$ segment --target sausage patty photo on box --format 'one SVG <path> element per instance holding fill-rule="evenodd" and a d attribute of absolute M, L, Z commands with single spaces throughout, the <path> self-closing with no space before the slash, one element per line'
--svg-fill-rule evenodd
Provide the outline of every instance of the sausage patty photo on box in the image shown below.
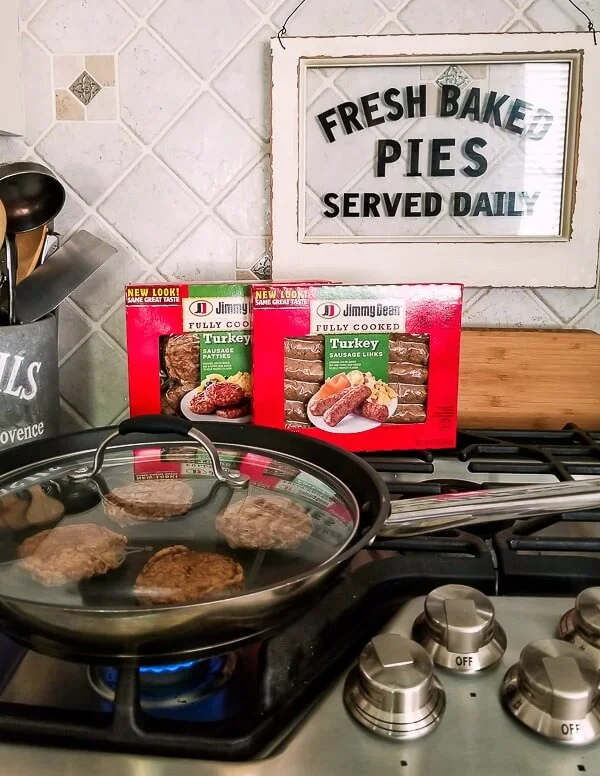
<path fill-rule="evenodd" d="M 455 440 L 462 289 L 457 285 L 431 285 L 366 286 L 278 284 L 252 287 L 253 321 L 254 423 L 293 430 L 321 438 L 355 451 L 451 446 Z"/>
<path fill-rule="evenodd" d="M 131 415 L 160 414 L 183 417 L 191 421 L 216 420 L 241 423 L 250 421 L 252 388 L 251 367 L 251 338 L 249 285 L 235 283 L 147 285 L 129 285 L 125 291 L 130 400 Z"/>

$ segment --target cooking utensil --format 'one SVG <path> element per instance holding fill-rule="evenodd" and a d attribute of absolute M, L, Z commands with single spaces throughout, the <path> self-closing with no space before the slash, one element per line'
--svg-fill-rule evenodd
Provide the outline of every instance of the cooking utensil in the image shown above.
<path fill-rule="evenodd" d="M 13 233 L 30 231 L 50 222 L 59 214 L 65 202 L 65 189 L 49 169 L 39 164 L 31 162 L 14 162 L 0 165 L 0 198 L 6 210 L 7 220 L 7 231 Z"/>
<path fill-rule="evenodd" d="M 56 252 L 51 261 L 40 267 L 19 285 L 16 301 L 16 315 L 18 320 L 24 323 L 37 320 L 52 311 L 67 297 L 105 263 L 117 251 L 114 247 L 84 230 L 79 230 Z"/>
<path fill-rule="evenodd" d="M 13 325 L 17 321 L 15 295 L 17 279 L 18 251 L 15 236 L 18 233 L 31 231 L 53 220 L 63 207 L 66 195 L 64 188 L 51 171 L 42 165 L 30 162 L 18 162 L 0 165 L 0 198 L 5 208 L 7 221 L 5 245 L 6 261 L 5 265 L 8 290 L 8 323 Z"/>
<path fill-rule="evenodd" d="M 31 274 L 41 259 L 47 237 L 47 226 L 43 225 L 34 230 L 16 235 L 17 252 L 18 256 L 17 285 L 26 277 Z"/>
<path fill-rule="evenodd" d="M 0 199 L 0 246 L 4 241 L 4 236 L 5 238 L 7 220 L 6 215 L 6 211 L 3 204 Z"/>
<path fill-rule="evenodd" d="M 573 330 L 553 331 L 510 330 L 506 329 L 466 330 L 462 332 L 459 398 L 459 426 L 463 428 L 526 429 L 561 429 L 567 419 L 582 428 L 591 430 L 600 428 L 600 335 L 594 332 Z"/>
<path fill-rule="evenodd" d="M 32 444 L 0 456 L 0 471 L 17 470 L 0 477 L 0 498 L 14 501 L 13 492 L 40 487 L 62 502 L 62 492 L 70 492 L 70 512 L 24 531 L 5 529 L 0 544 L 0 600 L 7 630 L 18 639 L 34 638 L 40 650 L 63 651 L 86 660 L 159 661 L 172 654 L 203 654 L 230 649 L 276 626 L 347 564 L 356 551 L 367 544 L 390 511 L 386 489 L 379 477 L 365 462 L 339 449 L 311 439 L 271 429 L 214 423 L 202 425 L 215 447 L 186 420 L 161 416 L 144 416 L 125 421 L 116 429 L 103 429 Z M 121 568 L 78 584 L 50 588 L 30 578 L 16 561 L 22 540 L 44 529 L 81 523 L 101 525 L 128 537 L 127 557 Z M 140 606 L 133 591 L 137 575 L 156 550 L 179 545 L 232 557 L 244 568 L 244 591 L 238 595 L 222 592 L 217 599 L 179 605 Z M 215 518 L 226 506 L 248 498 L 290 498 L 308 528 L 287 548 L 273 548 L 271 537 L 288 535 L 290 526 L 284 518 L 292 508 L 283 503 L 284 511 L 250 534 L 252 547 L 240 548 L 242 533 L 218 533 Z M 125 515 L 114 507 L 114 490 L 137 482 L 144 487 L 176 489 L 188 483 L 191 501 L 201 505 L 173 518 L 149 521 L 130 517 L 154 497 L 141 494 L 142 504 L 125 499 Z M 72 508 L 74 483 L 101 495 L 97 501 L 85 499 L 82 513 Z M 115 445 L 117 432 L 125 438 Z"/>
<path fill-rule="evenodd" d="M 392 503 L 391 515 L 379 533 L 384 536 L 398 537 L 423 534 L 447 529 L 503 520 L 525 519 L 530 517 L 562 512 L 573 512 L 600 507 L 600 477 L 591 479 L 553 484 L 531 485 L 495 489 L 491 491 L 476 491 L 397 501 Z"/>
<path fill-rule="evenodd" d="M 6 248 L 4 244 L 5 242 L 6 228 L 6 212 L 1 201 L 0 202 L 0 308 L 2 308 L 6 294 L 7 273 L 6 258 Z M 0 323 L 7 323 L 6 316 L 1 309 L 0 310 Z"/>
<path fill-rule="evenodd" d="M 55 253 L 59 248 L 61 244 L 60 239 L 61 235 L 49 227 L 39 260 L 39 265 L 43 265 L 47 259 Z"/>
<path fill-rule="evenodd" d="M 16 322 L 15 302 L 18 262 L 17 250 L 15 236 L 12 232 L 7 232 L 4 243 L 5 251 L 4 255 L 5 257 L 4 272 L 6 280 L 8 305 L 7 308 L 8 324 L 13 326 Z"/>

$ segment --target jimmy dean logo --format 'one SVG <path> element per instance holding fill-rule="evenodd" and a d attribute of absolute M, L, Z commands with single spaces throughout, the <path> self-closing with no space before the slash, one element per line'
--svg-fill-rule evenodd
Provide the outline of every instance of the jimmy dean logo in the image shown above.
<path fill-rule="evenodd" d="M 363 305 L 347 304 L 342 312 L 345 317 L 369 317 L 404 316 L 404 305 L 391 305 L 375 304 Z"/>
<path fill-rule="evenodd" d="M 190 312 L 194 315 L 199 316 L 205 316 L 211 314 L 213 311 L 213 306 L 209 301 L 202 301 L 192 302 L 189 307 Z"/>
<path fill-rule="evenodd" d="M 331 303 L 329 304 L 324 304 L 320 305 L 317 309 L 317 314 L 322 318 L 334 318 L 338 316 L 341 311 L 340 307 L 336 304 Z"/>
<path fill-rule="evenodd" d="M 192 297 L 183 300 L 183 322 L 185 331 L 211 331 L 246 330 L 250 328 L 250 302 L 244 297 L 214 297 L 208 298 Z"/>
<path fill-rule="evenodd" d="M 311 333 L 316 334 L 340 332 L 405 332 L 406 309 L 403 300 L 383 298 L 384 299 L 371 299 L 345 300 L 340 303 L 318 300 L 311 300 Z"/>
<path fill-rule="evenodd" d="M 223 315 L 240 315 L 247 316 L 249 312 L 249 303 L 231 303 L 219 302 L 215 310 L 216 314 Z"/>

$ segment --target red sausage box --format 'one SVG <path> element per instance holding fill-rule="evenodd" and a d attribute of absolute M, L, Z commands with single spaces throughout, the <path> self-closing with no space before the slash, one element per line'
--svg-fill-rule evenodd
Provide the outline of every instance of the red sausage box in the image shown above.
<path fill-rule="evenodd" d="M 454 284 L 390 285 L 358 285 L 288 284 L 254 285 L 251 290 L 253 330 L 253 422 L 259 425 L 288 429 L 333 443 L 355 452 L 451 447 L 455 444 L 462 298 L 462 286 Z"/>
<path fill-rule="evenodd" d="M 125 301 L 128 359 L 130 412 L 132 416 L 158 413 L 186 418 L 196 423 L 207 420 L 240 423 L 249 422 L 251 411 L 251 330 L 250 285 L 240 283 L 202 283 L 170 284 L 131 284 L 125 288 Z"/>

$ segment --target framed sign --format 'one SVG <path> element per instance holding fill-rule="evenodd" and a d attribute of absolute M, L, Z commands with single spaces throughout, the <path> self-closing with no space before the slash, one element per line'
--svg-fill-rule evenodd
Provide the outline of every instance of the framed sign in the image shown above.
<path fill-rule="evenodd" d="M 352 282 L 460 282 L 471 285 L 590 287 L 596 285 L 600 220 L 600 176 L 596 174 L 595 139 L 599 118 L 599 54 L 589 33 L 411 36 L 285 39 L 285 49 L 273 40 L 273 277 L 279 280 L 317 277 Z"/>

